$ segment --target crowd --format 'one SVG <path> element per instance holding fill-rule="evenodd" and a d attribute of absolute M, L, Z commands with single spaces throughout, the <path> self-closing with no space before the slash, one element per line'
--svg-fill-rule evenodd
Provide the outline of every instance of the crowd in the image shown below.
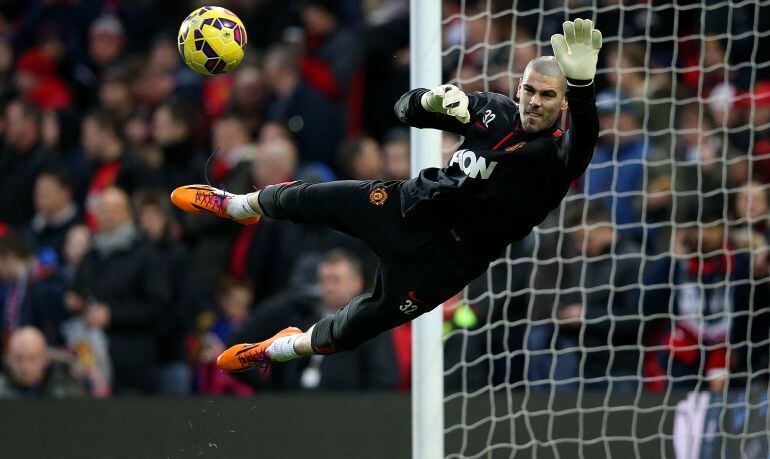
<path fill-rule="evenodd" d="M 306 328 L 370 287 L 377 259 L 362 242 L 324 228 L 268 219 L 247 227 L 226 220 L 179 214 L 167 198 L 176 185 L 207 182 L 236 193 L 294 179 L 318 182 L 339 179 L 403 180 L 410 177 L 409 131 L 393 116 L 392 105 L 409 87 L 408 0 L 226 1 L 247 26 L 249 44 L 245 60 L 233 73 L 204 78 L 183 65 L 176 48 L 176 28 L 185 14 L 204 3 L 187 1 L 11 0 L 0 3 L 0 304 L 3 365 L 0 375 L 0 397 L 222 394 L 245 395 L 262 390 L 409 390 L 411 324 L 387 332 L 352 352 L 300 360 L 234 376 L 216 370 L 215 357 L 232 342 L 262 340 L 288 324 Z M 769 30 L 770 11 L 755 15 L 751 5 L 648 9 L 641 3 L 621 14 L 616 1 L 605 0 L 595 19 L 605 38 L 597 81 L 601 136 L 590 170 L 574 186 L 564 205 L 528 238 L 509 247 L 482 278 L 444 305 L 446 386 L 450 389 L 498 385 L 626 390 L 750 384 L 767 379 L 770 320 L 767 184 L 770 176 L 770 48 L 767 36 L 741 34 L 747 30 Z M 512 95 L 526 62 L 551 48 L 544 45 L 566 17 L 556 1 L 519 1 L 514 19 L 508 2 L 491 2 L 497 15 L 481 15 L 489 1 L 444 1 L 444 78 L 468 91 L 489 90 Z M 583 17 L 594 2 L 568 1 Z M 444 152 L 450 155 L 460 139 L 444 135 Z M 727 12 L 735 19 L 726 25 L 718 16 Z"/>

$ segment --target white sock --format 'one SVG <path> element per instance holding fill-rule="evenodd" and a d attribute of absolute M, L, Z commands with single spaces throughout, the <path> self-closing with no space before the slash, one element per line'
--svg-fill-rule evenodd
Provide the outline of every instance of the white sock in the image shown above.
<path fill-rule="evenodd" d="M 284 362 L 301 357 L 294 351 L 294 343 L 301 334 L 297 333 L 289 336 L 282 337 L 277 339 L 267 348 L 266 352 L 272 361 Z"/>
<path fill-rule="evenodd" d="M 261 215 L 252 209 L 248 202 L 247 195 L 233 195 L 233 196 L 228 204 L 227 211 L 228 215 L 234 218 L 248 218 Z"/>

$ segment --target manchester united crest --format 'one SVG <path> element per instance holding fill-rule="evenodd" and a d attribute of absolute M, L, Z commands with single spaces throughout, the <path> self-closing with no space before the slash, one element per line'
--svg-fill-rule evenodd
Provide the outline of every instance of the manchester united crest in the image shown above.
<path fill-rule="evenodd" d="M 512 152 L 517 150 L 524 146 L 527 143 L 523 141 L 517 143 L 516 144 L 506 148 L 505 151 L 508 152 Z"/>
<path fill-rule="evenodd" d="M 385 189 L 386 188 L 378 187 L 373 189 L 370 193 L 370 203 L 377 206 L 381 206 L 387 201 L 388 195 Z"/>

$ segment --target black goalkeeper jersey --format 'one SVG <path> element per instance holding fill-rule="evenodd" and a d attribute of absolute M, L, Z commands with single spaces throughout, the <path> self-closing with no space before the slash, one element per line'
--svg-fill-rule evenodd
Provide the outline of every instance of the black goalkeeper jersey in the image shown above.
<path fill-rule="evenodd" d="M 521 127 L 518 107 L 510 98 L 496 93 L 478 92 L 468 94 L 471 119 L 466 125 L 450 116 L 426 111 L 420 104 L 420 98 L 428 89 L 415 89 L 404 94 L 395 105 L 396 116 L 403 122 L 417 128 L 433 128 L 456 133 L 465 137 L 462 145 L 443 168 L 426 168 L 417 177 L 404 182 L 401 195 L 403 216 L 408 219 L 417 218 L 422 220 L 470 267 L 484 266 L 499 256 L 503 248 L 512 242 L 524 238 L 534 227 L 542 222 L 551 210 L 559 206 L 573 181 L 582 175 L 591 160 L 598 135 L 598 118 L 595 103 L 595 90 L 592 84 L 584 87 L 569 86 L 567 94 L 571 119 L 571 128 L 563 132 L 556 123 L 546 130 L 528 135 Z"/>

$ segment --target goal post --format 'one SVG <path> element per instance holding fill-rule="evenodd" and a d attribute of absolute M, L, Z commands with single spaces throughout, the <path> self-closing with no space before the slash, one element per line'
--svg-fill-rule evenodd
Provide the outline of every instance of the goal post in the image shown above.
<path fill-rule="evenodd" d="M 440 306 L 413 321 L 412 333 L 412 458 L 417 459 L 440 459 L 444 457 L 443 368 L 442 313 Z M 441 0 L 410 0 L 410 83 L 412 88 L 421 87 L 431 88 L 442 83 L 441 49 L 442 45 L 441 16 Z M 441 133 L 435 130 L 411 128 L 411 175 L 415 177 L 422 168 L 441 166 Z"/>

